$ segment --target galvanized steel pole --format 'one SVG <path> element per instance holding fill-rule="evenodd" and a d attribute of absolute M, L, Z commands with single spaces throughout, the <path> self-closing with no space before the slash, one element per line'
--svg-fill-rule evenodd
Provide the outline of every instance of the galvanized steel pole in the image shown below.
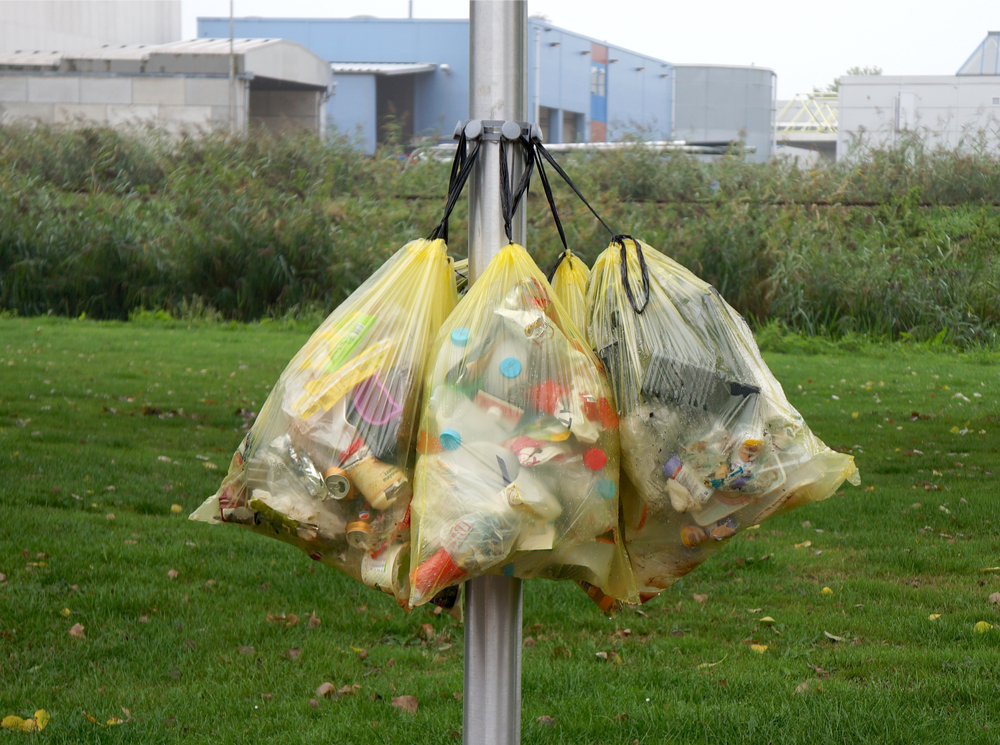
<path fill-rule="evenodd" d="M 522 582 L 518 579 L 489 575 L 469 580 L 465 586 L 465 648 L 463 734 L 464 745 L 517 745 L 520 741 Z M 527 109 L 527 0 L 470 0 L 470 119 L 525 122 Z M 470 184 L 469 203 L 469 284 L 474 282 L 506 242 L 500 199 L 499 141 L 484 141 Z M 513 221 L 513 241 L 524 244 L 526 229 L 524 199 Z M 523 169 L 523 162 L 516 148 L 507 148 L 515 162 L 511 163 L 516 180 Z"/>

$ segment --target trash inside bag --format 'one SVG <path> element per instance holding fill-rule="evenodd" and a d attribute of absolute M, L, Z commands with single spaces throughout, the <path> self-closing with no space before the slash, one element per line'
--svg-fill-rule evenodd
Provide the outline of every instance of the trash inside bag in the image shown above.
<path fill-rule="evenodd" d="M 421 605 L 443 588 L 485 573 L 582 581 L 598 587 L 611 597 L 635 601 L 637 593 L 619 535 L 618 480 L 619 456 L 618 422 L 600 365 L 524 248 L 512 243 L 501 250 L 445 323 L 438 337 L 425 388 L 427 395 L 417 443 L 418 457 L 412 513 L 411 606 Z"/>
<path fill-rule="evenodd" d="M 714 288 L 653 248 L 627 237 L 618 237 L 594 263 L 588 297 L 590 338 L 605 367 L 621 419 L 623 525 L 627 547 L 642 597 L 647 600 L 699 565 L 731 536 L 776 514 L 831 496 L 845 480 L 861 483 L 852 457 L 828 449 L 811 431 L 790 403 L 762 358 L 748 326 Z"/>
<path fill-rule="evenodd" d="M 443 240 L 415 240 L 404 246 L 330 315 L 288 365 L 271 392 L 249 434 L 235 454 L 221 488 L 193 514 L 191 519 L 239 524 L 298 547 L 315 559 L 341 570 L 369 586 L 393 594 L 403 606 L 408 598 L 409 528 L 414 464 L 412 458 L 428 351 L 440 327 L 457 302 L 453 269 Z"/>
<path fill-rule="evenodd" d="M 590 272 L 585 263 L 567 248 L 560 256 L 550 275 L 549 279 L 554 295 L 563 305 L 569 318 L 577 329 L 586 335 L 587 329 L 587 311 L 586 300 L 587 284 Z"/>

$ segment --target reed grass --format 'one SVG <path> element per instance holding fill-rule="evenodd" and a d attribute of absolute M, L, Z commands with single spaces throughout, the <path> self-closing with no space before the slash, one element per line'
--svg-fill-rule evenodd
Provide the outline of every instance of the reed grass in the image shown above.
<path fill-rule="evenodd" d="M 170 139 L 155 130 L 0 128 L 0 307 L 24 315 L 52 314 L 121 320 L 155 311 L 241 321 L 302 315 L 319 317 L 331 310 L 405 241 L 429 233 L 440 217 L 447 188 L 448 165 L 385 149 L 366 159 L 344 138 L 209 135 L 201 138 Z M 687 155 L 636 148 L 565 157 L 566 168 L 614 230 L 642 237 L 705 278 L 758 327 L 774 321 L 801 333 L 838 339 L 851 334 L 925 341 L 939 337 L 960 346 L 994 343 L 1000 317 L 999 221 L 1000 163 L 997 153 L 973 141 L 954 151 L 930 149 L 912 135 L 883 150 L 858 145 L 849 162 L 809 168 L 791 159 L 752 164 L 738 150 L 709 164 Z M 572 248 L 590 263 L 607 245 L 607 234 L 565 186 L 556 185 L 556 197 Z M 528 247 L 542 266 L 551 264 L 562 245 L 539 189 L 529 197 Z M 451 223 L 452 252 L 465 254 L 466 209 L 460 204 Z"/>

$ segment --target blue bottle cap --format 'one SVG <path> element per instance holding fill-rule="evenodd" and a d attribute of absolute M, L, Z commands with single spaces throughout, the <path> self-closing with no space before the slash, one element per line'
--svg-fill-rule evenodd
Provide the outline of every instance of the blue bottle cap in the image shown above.
<path fill-rule="evenodd" d="M 461 436 L 459 432 L 453 429 L 446 429 L 440 433 L 439 439 L 441 446 L 447 450 L 451 451 L 459 448 L 462 442 Z"/>
<path fill-rule="evenodd" d="M 466 346 L 470 337 L 470 333 L 469 329 L 462 327 L 458 327 L 451 332 L 450 337 L 453 344 L 462 347 Z"/>
<path fill-rule="evenodd" d="M 522 367 L 521 363 L 516 357 L 508 357 L 501 361 L 499 368 L 501 373 L 504 377 L 511 378 L 517 377 L 521 373 Z"/>
<path fill-rule="evenodd" d="M 616 485 L 611 479 L 600 479 L 597 483 L 597 489 L 599 494 L 606 499 L 610 499 L 614 497 L 616 490 Z"/>

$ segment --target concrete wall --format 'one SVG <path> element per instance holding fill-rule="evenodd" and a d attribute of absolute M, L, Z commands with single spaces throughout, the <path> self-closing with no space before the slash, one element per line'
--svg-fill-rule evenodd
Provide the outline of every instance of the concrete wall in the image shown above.
<path fill-rule="evenodd" d="M 674 137 L 693 143 L 728 142 L 743 139 L 747 145 L 757 148 L 753 159 L 759 162 L 766 161 L 771 153 L 774 73 L 767 68 L 694 65 L 676 65 L 674 69 L 676 106 L 674 116 Z"/>
<path fill-rule="evenodd" d="M 99 124 L 118 126 L 150 124 L 163 127 L 172 134 L 193 133 L 229 126 L 228 80 L 224 78 L 194 78 L 179 76 L 115 76 L 82 74 L 0 73 L 0 124 L 37 123 L 74 125 Z M 237 126 L 242 126 L 245 80 L 236 80 Z M 315 101 L 316 95 L 308 92 L 311 101 Z M 313 122 L 316 116 L 314 103 Z"/>
<path fill-rule="evenodd" d="M 839 127 L 837 143 L 837 159 L 848 157 L 852 139 L 857 138 L 871 145 L 891 144 L 903 130 L 918 132 L 929 145 L 950 148 L 982 137 L 991 148 L 1000 148 L 1000 76 L 964 76 L 845 76 L 840 79 L 839 94 Z"/>
<path fill-rule="evenodd" d="M 262 127 L 277 132 L 306 130 L 316 132 L 319 128 L 320 107 L 322 100 L 322 93 L 307 91 L 256 90 L 251 88 L 249 100 L 250 127 Z"/>
<path fill-rule="evenodd" d="M 330 62 L 407 63 L 437 63 L 437 71 L 414 76 L 414 133 L 419 136 L 450 140 L 456 122 L 468 118 L 469 65 L 468 20 L 382 19 L 363 18 L 331 19 L 236 18 L 234 34 L 247 38 L 280 38 L 297 41 Z M 589 139 L 591 110 L 590 75 L 593 39 L 530 18 L 528 32 L 528 96 L 529 118 L 533 117 L 535 45 L 535 28 L 540 28 L 540 105 L 553 110 L 552 142 L 562 141 L 563 111 L 580 115 L 580 140 Z M 630 130 L 641 130 L 656 139 L 669 138 L 672 90 L 670 78 L 661 78 L 672 70 L 665 62 L 610 45 L 608 49 L 607 112 L 609 135 L 619 136 Z M 376 136 L 374 75 L 336 75 L 337 88 L 327 105 L 327 119 L 348 136 L 361 131 L 359 140 L 367 153 L 374 152 Z M 228 18 L 199 18 L 198 37 L 228 36 Z"/>
<path fill-rule="evenodd" d="M 160 44 L 179 40 L 181 35 L 181 0 L 0 0 L 0 52 L 13 52 L 19 50 L 39 50 L 71 52 L 95 48 L 105 44 Z"/>

